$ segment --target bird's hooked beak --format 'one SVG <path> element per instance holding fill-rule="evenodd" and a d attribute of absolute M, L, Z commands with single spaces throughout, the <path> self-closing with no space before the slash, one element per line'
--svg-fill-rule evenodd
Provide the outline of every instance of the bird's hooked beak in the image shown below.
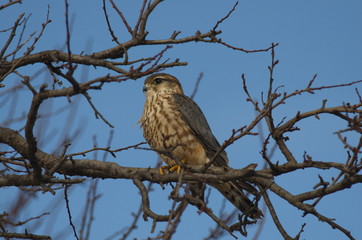
<path fill-rule="evenodd" d="M 151 88 L 151 84 L 150 83 L 146 83 L 143 88 L 143 92 L 145 93 Z"/>

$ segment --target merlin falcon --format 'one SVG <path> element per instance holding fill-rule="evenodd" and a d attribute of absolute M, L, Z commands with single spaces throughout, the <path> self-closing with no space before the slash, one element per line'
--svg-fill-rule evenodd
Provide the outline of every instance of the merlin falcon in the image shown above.
<path fill-rule="evenodd" d="M 203 113 L 197 104 L 190 98 L 185 95 L 181 85 L 177 78 L 171 75 L 163 73 L 157 73 L 150 76 L 145 80 L 143 90 L 146 96 L 143 114 L 139 122 L 143 130 L 143 134 L 150 147 L 155 150 L 161 159 L 172 169 L 179 167 L 181 162 L 188 166 L 203 165 L 208 163 L 221 146 L 213 134 Z M 242 212 L 253 219 L 261 218 L 262 213 L 243 192 L 244 189 L 255 195 L 258 191 L 248 183 L 237 180 L 227 182 L 209 183 L 212 187 L 216 188 L 219 192 Z M 228 159 L 225 151 L 222 151 L 217 157 L 213 163 L 214 166 L 223 167 L 228 167 Z"/>

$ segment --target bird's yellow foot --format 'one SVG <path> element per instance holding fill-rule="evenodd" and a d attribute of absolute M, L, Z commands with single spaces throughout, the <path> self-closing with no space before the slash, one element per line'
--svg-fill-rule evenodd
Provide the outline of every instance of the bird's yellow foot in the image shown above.
<path fill-rule="evenodd" d="M 160 176 L 161 175 L 165 175 L 165 169 L 169 170 L 170 168 L 170 166 L 161 166 L 159 169 Z"/>
<path fill-rule="evenodd" d="M 176 171 L 178 173 L 180 173 L 182 168 L 182 166 L 177 164 L 178 165 L 170 166 L 163 166 L 159 168 L 159 173 L 162 175 L 166 174 L 165 173 L 165 169 L 167 169 L 171 174 L 171 172 L 175 172 Z M 186 163 L 186 159 L 184 159 L 182 160 L 180 161 L 185 164 Z"/>
<path fill-rule="evenodd" d="M 178 173 L 182 172 L 181 171 L 181 166 L 179 165 L 175 165 L 170 168 L 169 169 L 170 172 L 175 172 L 176 171 Z"/>
<path fill-rule="evenodd" d="M 170 173 L 171 172 L 177 171 L 175 172 L 180 173 L 182 168 L 182 166 L 177 164 L 178 165 L 175 165 L 170 168 L 169 169 Z M 182 159 L 181 162 L 184 164 L 186 164 L 186 159 Z"/>

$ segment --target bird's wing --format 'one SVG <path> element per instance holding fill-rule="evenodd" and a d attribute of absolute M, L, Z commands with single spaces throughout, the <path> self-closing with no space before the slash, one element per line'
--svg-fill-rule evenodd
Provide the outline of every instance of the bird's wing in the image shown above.
<path fill-rule="evenodd" d="M 180 94 L 173 94 L 173 99 L 175 102 L 178 109 L 177 109 L 181 114 L 182 119 L 187 125 L 194 134 L 201 144 L 203 145 L 206 152 L 207 156 L 211 159 L 221 146 L 213 134 L 207 121 L 202 111 L 196 103 L 190 98 L 184 95 Z M 213 163 L 216 166 L 220 166 L 220 167 L 228 165 L 228 160 L 226 152 L 222 151 Z"/>
<path fill-rule="evenodd" d="M 188 126 L 202 145 L 203 145 L 206 152 L 207 156 L 211 159 L 221 146 L 213 134 L 207 121 L 202 111 L 199 107 L 193 100 L 186 96 L 181 94 L 174 94 L 173 98 L 178 108 L 177 110 L 181 113 L 181 118 Z M 235 180 L 233 184 L 255 195 L 259 192 L 253 186 L 248 183 L 243 181 Z M 222 151 L 217 157 L 213 163 L 215 166 L 224 167 L 228 166 L 228 160 L 226 152 Z"/>

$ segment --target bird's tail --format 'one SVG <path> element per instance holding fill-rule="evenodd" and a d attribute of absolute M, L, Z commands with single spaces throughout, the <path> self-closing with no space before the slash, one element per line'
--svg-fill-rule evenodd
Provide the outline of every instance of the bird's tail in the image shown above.
<path fill-rule="evenodd" d="M 263 216 L 261 210 L 247 197 L 243 191 L 243 189 L 245 189 L 253 194 L 255 194 L 257 191 L 254 187 L 249 184 L 245 183 L 236 182 L 232 181 L 233 182 L 218 183 L 214 184 L 216 183 L 210 184 L 210 185 L 217 189 L 223 196 L 242 212 L 252 219 L 258 219 L 262 217 Z"/>

